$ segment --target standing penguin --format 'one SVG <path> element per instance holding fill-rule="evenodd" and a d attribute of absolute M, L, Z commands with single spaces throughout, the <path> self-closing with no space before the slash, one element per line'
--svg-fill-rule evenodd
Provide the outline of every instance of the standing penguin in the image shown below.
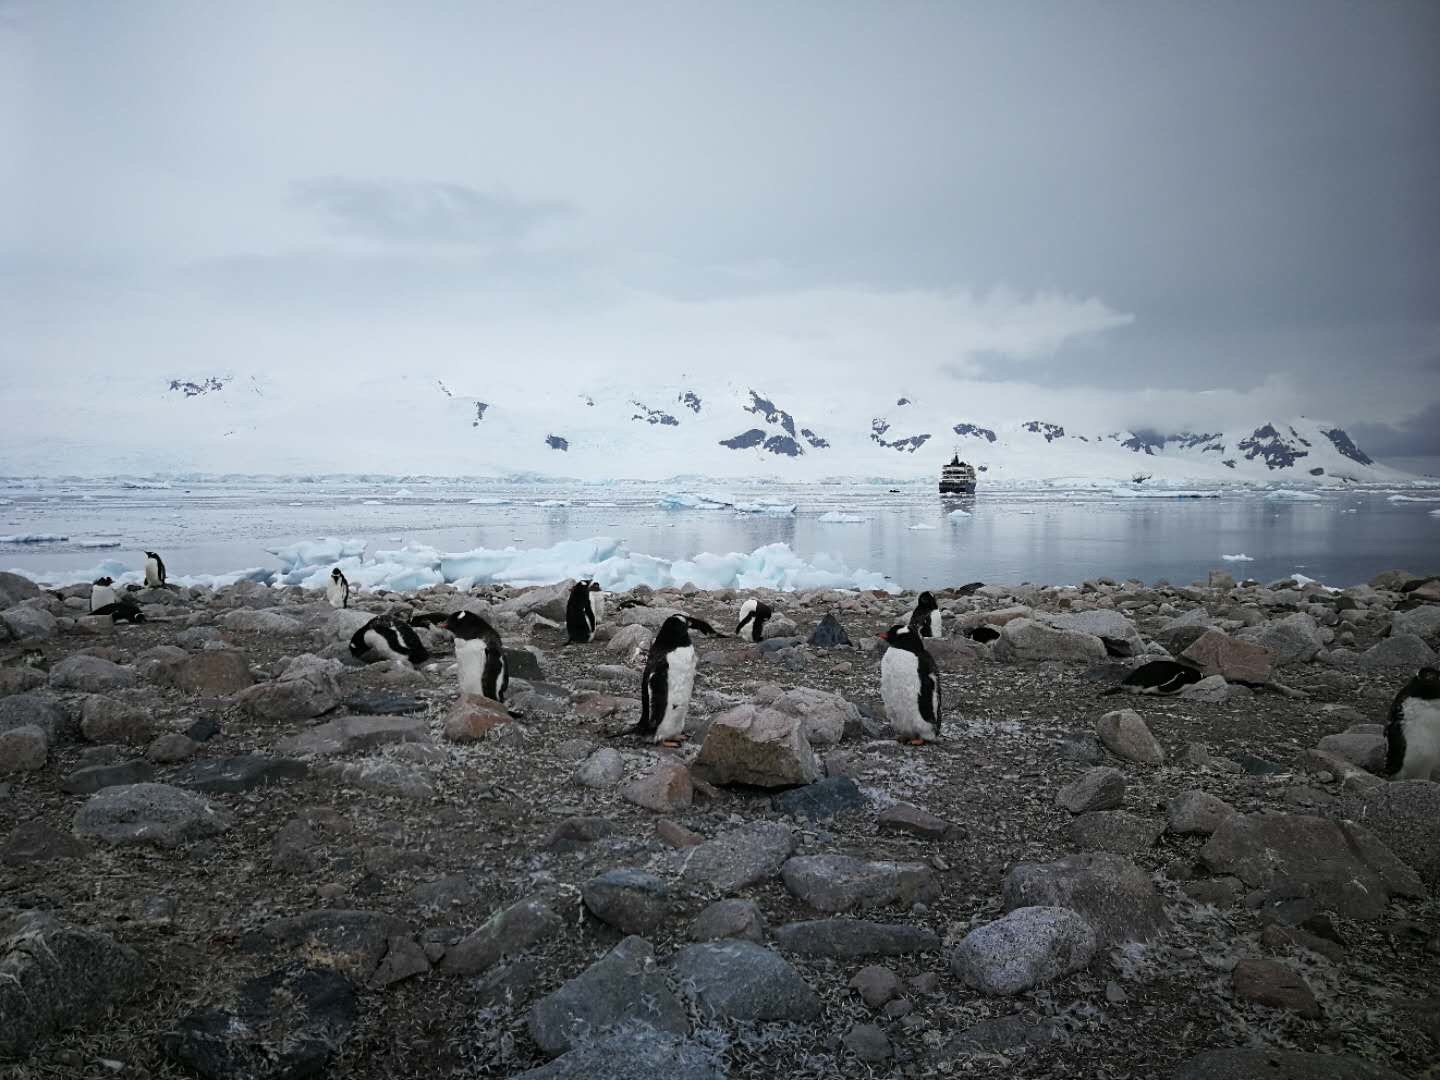
<path fill-rule="evenodd" d="M 917 602 L 906 623 L 922 637 L 943 638 L 943 627 L 942 616 L 933 594 L 928 591 L 922 591 L 917 598 Z"/>
<path fill-rule="evenodd" d="M 326 597 L 331 606 L 335 608 L 348 608 L 349 594 L 349 587 L 348 580 L 339 567 L 334 567 L 326 586 Z"/>
<path fill-rule="evenodd" d="M 773 616 L 774 612 L 770 605 L 750 597 L 740 606 L 739 621 L 735 633 L 739 637 L 748 625 L 751 629 L 747 636 L 750 641 L 757 643 L 762 640 L 765 621 Z"/>
<path fill-rule="evenodd" d="M 941 692 L 938 671 L 919 634 L 913 627 L 897 624 L 879 637 L 889 645 L 881 661 L 881 695 L 898 740 L 917 745 L 938 740 L 941 726 Z"/>
<path fill-rule="evenodd" d="M 487 620 L 472 612 L 463 610 L 452 613 L 441 625 L 455 636 L 455 647 L 461 695 L 472 697 L 482 697 L 503 703 L 509 681 L 502 640 L 499 634 Z"/>
<path fill-rule="evenodd" d="M 589 580 L 581 580 L 572 587 L 567 601 L 566 612 L 566 623 L 569 643 L 587 643 L 592 639 L 598 619 L 591 599 L 600 593 L 599 583 Z"/>
<path fill-rule="evenodd" d="M 1421 669 L 1397 695 L 1392 704 L 1386 729 L 1388 749 L 1386 771 L 1399 780 L 1428 780 L 1435 769 L 1440 768 L 1440 669 L 1426 667 Z"/>
<path fill-rule="evenodd" d="M 147 550 L 144 571 L 145 586 L 152 588 L 164 587 L 167 577 L 165 565 L 159 554 Z"/>
<path fill-rule="evenodd" d="M 102 576 L 93 583 L 90 599 L 90 613 L 96 613 L 97 609 L 104 608 L 117 603 L 118 595 L 114 587 L 113 579 L 108 576 Z"/>
<path fill-rule="evenodd" d="M 673 747 L 680 745 L 689 709 L 696 669 L 696 653 L 689 635 L 690 623 L 685 615 L 672 615 L 665 620 L 649 649 L 641 687 L 641 716 L 636 732 L 652 738 L 654 742 Z"/>
<path fill-rule="evenodd" d="M 414 631 L 408 624 L 383 616 L 377 616 L 356 631 L 350 641 L 349 647 L 352 655 L 359 659 L 364 659 L 367 653 L 372 652 L 392 661 L 399 668 L 408 662 L 417 666 L 429 659 L 429 654 Z"/>

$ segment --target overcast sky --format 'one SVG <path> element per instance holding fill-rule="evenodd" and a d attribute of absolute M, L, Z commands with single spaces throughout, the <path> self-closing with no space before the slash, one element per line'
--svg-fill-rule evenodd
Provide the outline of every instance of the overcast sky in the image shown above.
<path fill-rule="evenodd" d="M 980 3 L 388 3 L 0 0 L 0 360 L 9 376 L 54 381 L 114 369 L 188 375 L 292 367 L 321 378 L 395 363 L 448 365 L 476 356 L 594 368 L 682 364 L 696 339 L 721 333 L 741 364 L 782 339 L 795 366 L 920 367 L 1015 398 L 1031 388 L 1104 405 L 1118 425 L 1223 424 L 1239 393 L 1263 412 L 1331 417 L 1385 456 L 1440 455 L 1440 5 L 1431 0 Z"/>

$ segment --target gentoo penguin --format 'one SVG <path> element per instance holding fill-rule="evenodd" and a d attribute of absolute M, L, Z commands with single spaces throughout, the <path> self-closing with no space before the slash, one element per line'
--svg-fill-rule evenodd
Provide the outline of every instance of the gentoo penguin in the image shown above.
<path fill-rule="evenodd" d="M 773 608 L 762 601 L 751 598 L 744 601 L 740 608 L 739 621 L 735 632 L 738 637 L 749 625 L 748 639 L 754 643 L 762 640 L 765 622 L 774 614 Z"/>
<path fill-rule="evenodd" d="M 368 652 L 373 652 L 403 667 L 406 661 L 417 666 L 429 659 L 429 654 L 414 631 L 409 625 L 386 616 L 377 616 L 356 631 L 351 639 L 349 647 L 353 656 L 363 660 Z"/>
<path fill-rule="evenodd" d="M 1388 747 L 1386 771 L 1399 780 L 1429 779 L 1435 769 L 1440 768 L 1440 669 L 1423 667 L 1397 695 L 1391 706 L 1386 732 Z"/>
<path fill-rule="evenodd" d="M 115 591 L 113 579 L 108 576 L 102 576 L 93 583 L 90 599 L 90 610 L 93 615 L 98 609 L 113 605 L 117 602 L 119 594 Z"/>
<path fill-rule="evenodd" d="M 887 714 L 898 740 L 917 745 L 938 740 L 941 726 L 941 693 L 938 670 L 925 648 L 922 637 L 913 626 L 898 624 L 879 637 L 889 645 L 881 661 L 881 693 Z"/>
<path fill-rule="evenodd" d="M 683 735 L 694 683 L 697 657 L 689 633 L 691 622 L 685 615 L 671 615 L 665 620 L 650 647 L 642 679 L 641 696 L 641 717 L 635 732 L 667 746 L 678 746 Z"/>
<path fill-rule="evenodd" d="M 144 572 L 145 586 L 152 588 L 165 586 L 167 576 L 165 566 L 160 556 L 152 551 L 147 551 Z"/>
<path fill-rule="evenodd" d="M 978 643 L 988 643 L 997 639 L 1000 637 L 1000 632 L 996 629 L 987 625 L 981 625 L 966 631 L 966 636 Z"/>
<path fill-rule="evenodd" d="M 461 610 L 453 613 L 440 625 L 455 636 L 455 647 L 461 694 L 472 697 L 482 697 L 503 703 L 509 680 L 502 641 L 497 631 L 482 617 L 472 612 Z"/>
<path fill-rule="evenodd" d="M 591 598 L 601 592 L 598 583 L 590 580 L 581 580 L 572 587 L 568 599 L 566 609 L 566 623 L 569 643 L 588 643 L 591 639 L 598 621 Z"/>
<path fill-rule="evenodd" d="M 1124 692 L 1128 693 L 1162 695 L 1173 695 L 1189 685 L 1199 682 L 1204 677 L 1199 669 L 1191 665 L 1171 660 L 1155 660 L 1143 664 L 1127 674 L 1120 684 L 1102 692 L 1102 696 Z"/>
<path fill-rule="evenodd" d="M 348 580 L 339 567 L 334 567 L 326 586 L 326 597 L 331 606 L 335 608 L 348 608 L 349 594 L 349 587 Z"/>
<path fill-rule="evenodd" d="M 928 591 L 922 591 L 917 598 L 917 603 L 906 621 L 910 628 L 916 630 L 921 637 L 943 638 L 943 626 L 942 617 L 933 594 Z"/>

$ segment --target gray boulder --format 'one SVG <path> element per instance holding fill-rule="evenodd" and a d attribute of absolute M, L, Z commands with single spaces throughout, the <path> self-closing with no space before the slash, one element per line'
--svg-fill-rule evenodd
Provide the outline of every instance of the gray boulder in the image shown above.
<path fill-rule="evenodd" d="M 1228 681 L 1250 683 L 1264 683 L 1270 680 L 1272 668 L 1272 653 L 1263 645 L 1230 637 L 1219 630 L 1207 629 L 1203 634 L 1182 651 L 1181 657 L 1197 663 L 1205 676 L 1221 675 Z"/>
<path fill-rule="evenodd" d="M 241 608 L 228 612 L 221 616 L 218 621 L 225 629 L 236 632 L 262 634 L 269 636 L 290 636 L 303 633 L 305 628 L 300 620 L 270 610 L 254 610 Z"/>
<path fill-rule="evenodd" d="M 152 677 L 156 681 L 188 693 L 221 696 L 239 692 L 254 684 L 255 678 L 243 653 L 232 649 L 211 649 L 157 668 Z"/>
<path fill-rule="evenodd" d="M 654 964 L 653 947 L 641 937 L 627 937 L 605 956 L 531 1008 L 526 1023 L 533 1040 L 548 1056 L 556 1056 L 618 1026 L 640 1023 L 679 1036 L 688 1035 L 688 1023 L 683 1006 L 670 991 L 663 974 Z"/>
<path fill-rule="evenodd" d="M 558 933 L 563 927 L 563 920 L 539 897 L 528 897 L 494 913 L 484 924 L 448 950 L 441 961 L 440 970 L 453 975 L 472 975 L 484 973 L 507 955 L 514 955 Z"/>
<path fill-rule="evenodd" d="M 849 959 L 873 956 L 902 955 L 940 950 L 940 940 L 934 932 L 925 927 L 903 924 L 888 924 L 855 919 L 834 918 L 788 923 L 775 930 L 775 943 L 780 949 L 800 955 Z"/>
<path fill-rule="evenodd" d="M 45 766 L 48 758 L 49 742 L 44 731 L 36 725 L 19 725 L 0 732 L 0 774 L 37 771 Z"/>
<path fill-rule="evenodd" d="M 610 869 L 586 882 L 582 888 L 582 898 L 586 907 L 603 922 L 627 934 L 644 934 L 656 930 L 666 918 L 669 908 L 667 887 L 660 878 L 639 869 Z"/>
<path fill-rule="evenodd" d="M 8 630 L 11 636 L 19 641 L 40 641 L 52 639 L 58 634 L 59 624 L 55 617 L 43 608 L 31 606 L 15 606 L 0 612 L 0 621 Z"/>
<path fill-rule="evenodd" d="M 299 735 L 278 740 L 274 748 L 280 754 L 303 756 L 329 756 L 406 742 L 429 742 L 431 738 L 428 719 L 415 716 L 367 716 L 346 716 L 306 729 Z"/>
<path fill-rule="evenodd" d="M 50 670 L 49 685 L 52 689 L 82 691 L 92 693 L 101 693 L 133 686 L 136 680 L 134 671 L 98 657 L 80 654 L 67 657 Z"/>
<path fill-rule="evenodd" d="M 259 720 L 281 722 L 312 718 L 329 711 L 339 705 L 343 696 L 334 675 L 322 670 L 311 670 L 296 677 L 279 679 L 254 685 L 241 692 L 238 697 L 239 703 L 248 714 Z"/>
<path fill-rule="evenodd" d="M 1379 785 L 1354 794 L 1340 807 L 1346 817 L 1358 822 L 1371 831 L 1397 856 L 1402 859 L 1432 886 L 1440 884 L 1440 783 L 1423 780 L 1408 780 Z"/>
<path fill-rule="evenodd" d="M 322 909 L 273 920 L 242 935 L 239 944 L 242 952 L 267 954 L 278 948 L 292 951 L 305 957 L 324 956 L 328 966 L 336 968 L 360 983 L 365 982 L 375 973 L 393 937 L 404 935 L 408 929 L 403 920 L 381 912 L 343 909 Z"/>
<path fill-rule="evenodd" d="M 574 774 L 574 781 L 581 786 L 594 789 L 607 789 L 615 786 L 623 779 L 625 769 L 624 760 L 619 752 L 609 747 L 602 747 L 590 754 L 577 768 Z"/>
<path fill-rule="evenodd" d="M 1105 811 L 1093 811 L 1081 814 L 1070 822 L 1068 834 L 1072 844 L 1081 850 L 1110 852 L 1120 854 L 1134 854 L 1151 849 L 1164 829 L 1163 823 L 1118 810 Z"/>
<path fill-rule="evenodd" d="M 1284 618 L 1264 625 L 1242 630 L 1235 637 L 1262 646 L 1270 650 L 1275 668 L 1312 661 L 1325 645 L 1314 618 L 1305 612 L 1297 612 Z"/>
<path fill-rule="evenodd" d="M 825 912 L 842 912 L 868 909 L 895 904 L 907 908 L 915 903 L 932 901 L 938 892 L 931 867 L 921 863 L 870 862 L 843 855 L 826 855 L 791 857 L 782 868 L 782 876 L 788 889 L 796 896 L 817 910 Z"/>
<path fill-rule="evenodd" d="M 495 610 L 500 613 L 511 613 L 523 618 L 530 615 L 538 615 L 557 623 L 564 623 L 568 596 L 576 581 L 572 579 L 552 585 L 529 589 L 498 604 Z"/>
<path fill-rule="evenodd" d="M 763 943 L 765 938 L 766 922 L 757 904 L 749 900 L 733 898 L 714 902 L 702 910 L 690 925 L 689 935 L 693 940 L 700 941 L 734 938 Z"/>
<path fill-rule="evenodd" d="M 1384 773 L 1388 749 L 1386 737 L 1382 734 L 1359 732 L 1346 732 L 1323 737 L 1318 744 L 1318 750 L 1333 754 L 1358 767 L 1377 774 Z"/>
<path fill-rule="evenodd" d="M 1090 811 L 1114 809 L 1122 806 L 1126 788 L 1124 774 L 1112 767 L 1096 767 L 1088 770 L 1076 780 L 1062 788 L 1056 795 L 1056 804 L 1074 814 Z"/>
<path fill-rule="evenodd" d="M 18 574 L 0 571 L 0 610 L 7 609 L 26 600 L 37 599 L 44 595 L 43 590 L 32 581 Z"/>
<path fill-rule="evenodd" d="M 194 761 L 175 773 L 173 779 L 176 786 L 207 793 L 238 793 L 290 780 L 305 779 L 309 773 L 308 763 L 297 759 L 256 754 L 247 754 L 221 758 L 210 758 Z"/>
<path fill-rule="evenodd" d="M 1421 880 L 1368 830 L 1352 822 L 1337 822 L 1306 815 L 1268 814 L 1235 814 L 1223 820 L 1200 853 L 1201 861 L 1214 873 L 1235 875 L 1252 888 L 1282 889 L 1291 895 L 1309 896 L 1319 907 L 1353 918 L 1372 919 L 1382 915 L 1391 895 L 1424 896 Z"/>
<path fill-rule="evenodd" d="M 1360 665 L 1367 670 L 1376 671 L 1398 670 L 1412 672 L 1421 667 L 1432 666 L 1436 663 L 1436 653 L 1423 639 L 1413 634 L 1391 635 L 1361 654 Z"/>
<path fill-rule="evenodd" d="M 151 845 L 163 848 L 174 848 L 185 842 L 218 834 L 227 830 L 234 820 L 228 812 L 214 807 L 202 796 L 164 784 L 141 783 L 107 788 L 95 794 L 76 812 L 73 829 L 76 836 L 118 845 Z"/>
<path fill-rule="evenodd" d="M 839 743 L 847 727 L 858 728 L 861 722 L 859 710 L 840 695 L 803 687 L 797 687 L 786 691 L 768 704 L 777 711 L 800 719 L 804 736 L 813 747 L 828 747 Z"/>
<path fill-rule="evenodd" d="M 1072 855 L 1047 864 L 1022 863 L 1012 866 L 1002 881 L 1003 902 L 1007 910 L 1035 906 L 1069 908 L 1081 914 L 1096 932 L 1098 947 L 1107 948 L 1124 941 L 1149 941 L 1167 930 L 1170 924 L 1150 877 L 1127 858 L 1111 853 L 1094 852 Z"/>
<path fill-rule="evenodd" d="M 1035 619 L 1017 618 L 1004 624 L 999 638 L 992 643 L 992 651 L 997 659 L 1006 662 L 1055 660 L 1089 662 L 1103 660 L 1107 654 L 1105 646 L 1099 637 L 1092 634 L 1054 628 Z"/>
<path fill-rule="evenodd" d="M 779 1021 L 802 1022 L 816 1018 L 820 1012 L 819 998 L 789 962 L 771 950 L 749 941 L 727 940 L 692 945 L 680 951 L 673 960 L 673 970 L 686 996 L 693 998 L 703 1012 L 740 1021 Z"/>
<path fill-rule="evenodd" d="M 1183 793 L 1167 801 L 1167 828 L 1172 834 L 1211 835 L 1224 819 L 1236 813 L 1235 809 L 1223 800 L 1202 791 L 1194 790 Z"/>
<path fill-rule="evenodd" d="M 1145 644 L 1134 623 L 1119 611 L 1108 609 L 1097 609 L 1081 612 L 1043 616 L 1045 622 L 1056 629 L 1092 635 L 1099 638 L 1110 655 L 1126 657 L 1143 655 L 1146 651 Z"/>
<path fill-rule="evenodd" d="M 1391 617 L 1391 632 L 1393 636 L 1412 635 L 1430 642 L 1440 642 L 1440 604 L 1427 604 L 1410 610 L 1394 612 Z"/>
<path fill-rule="evenodd" d="M 435 797 L 435 788 L 425 772 L 419 768 L 384 758 L 372 757 L 331 767 L 325 772 L 342 784 L 382 795 L 388 795 L 410 800 L 427 800 Z"/>
<path fill-rule="evenodd" d="M 1137 712 L 1126 708 L 1106 713 L 1097 724 L 1097 734 L 1103 744 L 1113 753 L 1126 760 L 1147 765 L 1162 765 L 1165 759 L 1164 751 Z"/>
<path fill-rule="evenodd" d="M 728 711 L 715 718 L 709 728 L 695 763 L 719 784 L 743 784 L 765 788 L 788 787 L 814 782 L 823 774 L 820 763 L 806 738 L 801 718 L 771 709 L 760 709 L 747 704 Z"/>
<path fill-rule="evenodd" d="M 1002 918 L 969 932 L 948 960 L 952 971 L 967 984 L 987 994 L 1008 995 L 1022 992 L 1088 966 L 1098 949 L 1095 932 L 1081 915 L 1065 907 L 1025 907 L 1014 909 Z"/>
<path fill-rule="evenodd" d="M 51 745 L 61 742 L 69 733 L 69 723 L 66 712 L 58 696 L 46 691 L 35 691 L 16 694 L 0 699 L 0 732 L 19 727 L 33 726 L 41 729 Z"/>
<path fill-rule="evenodd" d="M 146 982 L 146 968 L 136 953 L 98 932 L 64 925 L 47 912 L 26 911 L 0 918 L 0 1057 L 25 1057 L 47 1038 L 71 1028 L 99 1023 L 113 1006 L 133 996 Z"/>
<path fill-rule="evenodd" d="M 579 1045 L 544 1066 L 515 1075 L 515 1080 L 655 1080 L 658 1076 L 668 1080 L 726 1080 L 729 1074 L 718 1051 L 645 1025 L 637 1025 Z"/>

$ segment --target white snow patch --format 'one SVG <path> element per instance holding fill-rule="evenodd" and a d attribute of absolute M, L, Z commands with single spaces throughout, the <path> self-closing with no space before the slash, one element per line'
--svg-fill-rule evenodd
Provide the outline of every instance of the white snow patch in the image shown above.
<path fill-rule="evenodd" d="M 470 498 L 467 505 L 485 505 L 490 506 L 507 505 L 510 500 L 504 498 L 489 496 Z"/>

